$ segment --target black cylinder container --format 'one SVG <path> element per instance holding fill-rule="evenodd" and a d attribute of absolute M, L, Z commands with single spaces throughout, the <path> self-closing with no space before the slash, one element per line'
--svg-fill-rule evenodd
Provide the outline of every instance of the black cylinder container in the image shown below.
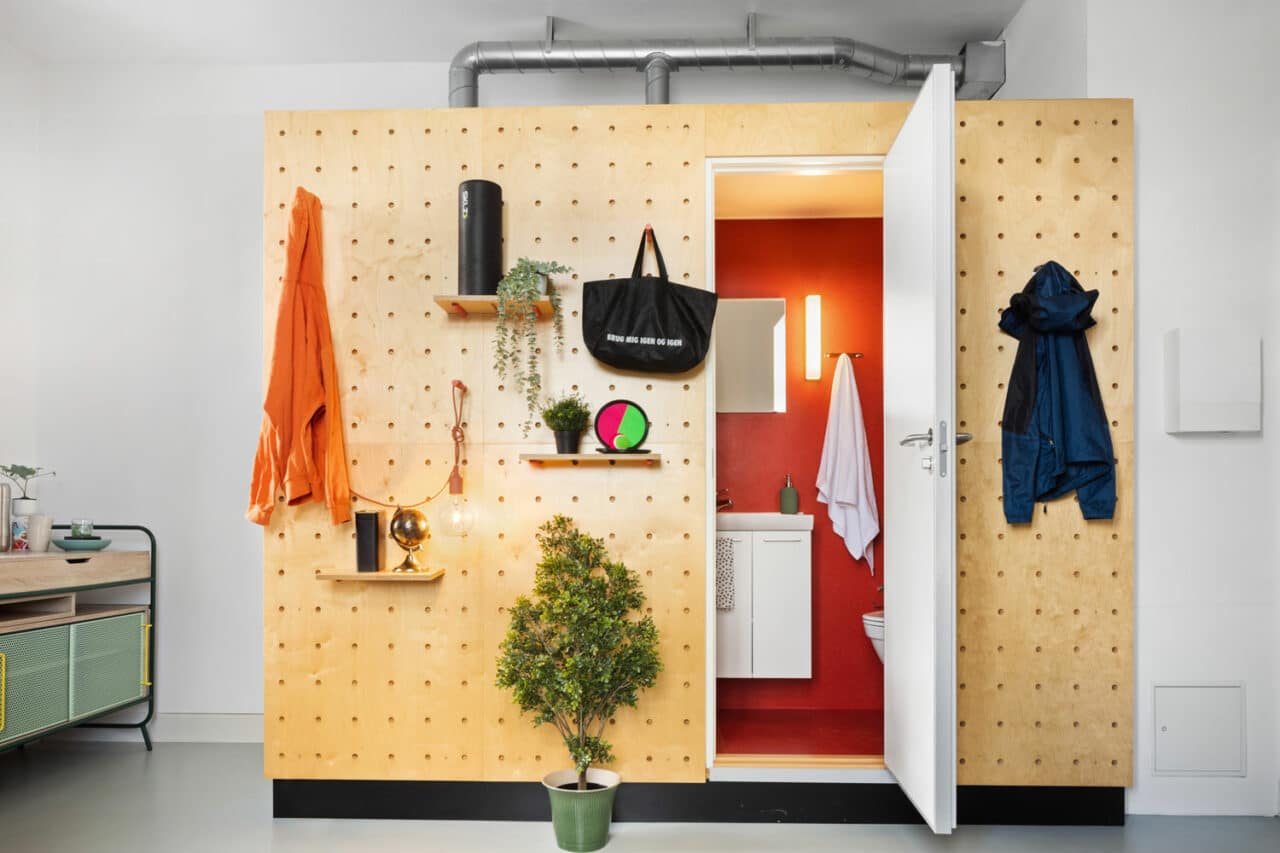
<path fill-rule="evenodd" d="M 458 293 L 469 295 L 494 295 L 503 275 L 502 258 L 502 193 L 499 184 L 485 180 L 469 180 L 459 184 L 458 211 L 458 232 L 459 236 L 458 259 Z"/>
<path fill-rule="evenodd" d="M 357 572 L 378 572 L 381 567 L 381 548 L 383 537 L 382 513 L 378 511 L 369 512 L 361 511 L 355 514 L 357 564 Z"/>

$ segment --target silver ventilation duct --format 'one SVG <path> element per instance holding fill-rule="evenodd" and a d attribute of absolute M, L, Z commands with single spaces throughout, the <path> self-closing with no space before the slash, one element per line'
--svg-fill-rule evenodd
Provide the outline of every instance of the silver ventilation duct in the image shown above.
<path fill-rule="evenodd" d="M 645 73 L 646 103 L 669 103 L 669 78 L 672 71 L 717 69 L 791 70 L 802 69 L 837 70 L 889 85 L 920 86 L 933 64 L 950 64 L 957 72 L 957 96 L 969 99 L 991 98 L 1004 82 L 1004 42 L 969 42 L 958 55 L 902 54 L 847 38 L 827 37 L 756 38 L 753 14 L 748 20 L 748 34 L 745 40 L 711 39 L 645 39 L 606 41 L 554 40 L 553 20 L 549 18 L 546 41 L 498 42 L 475 42 L 456 53 L 449 71 L 450 107 L 477 107 L 480 74 L 501 73 L 615 71 L 627 70 Z"/>

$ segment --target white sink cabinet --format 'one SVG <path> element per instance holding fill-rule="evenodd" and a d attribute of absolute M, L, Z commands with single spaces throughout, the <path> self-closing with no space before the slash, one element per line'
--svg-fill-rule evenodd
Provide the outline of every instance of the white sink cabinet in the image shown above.
<path fill-rule="evenodd" d="M 735 601 L 732 610 L 716 610 L 717 678 L 812 678 L 812 515 L 768 513 L 724 513 L 717 516 L 717 539 L 732 542 Z"/>

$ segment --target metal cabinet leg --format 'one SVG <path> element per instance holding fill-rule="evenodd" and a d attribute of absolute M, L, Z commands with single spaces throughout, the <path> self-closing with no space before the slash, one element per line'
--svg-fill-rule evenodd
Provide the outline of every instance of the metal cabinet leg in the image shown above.
<path fill-rule="evenodd" d="M 139 726 L 145 745 L 147 751 L 149 752 L 153 750 L 153 746 L 151 738 L 148 731 L 147 725 L 144 723 Z"/>

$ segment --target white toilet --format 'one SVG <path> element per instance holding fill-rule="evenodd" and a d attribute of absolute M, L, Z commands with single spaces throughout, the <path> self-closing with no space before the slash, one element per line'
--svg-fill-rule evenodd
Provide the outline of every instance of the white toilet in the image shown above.
<path fill-rule="evenodd" d="M 884 658 L 884 610 L 877 610 L 863 614 L 862 618 L 865 632 L 872 644 L 877 655 L 883 664 Z"/>

